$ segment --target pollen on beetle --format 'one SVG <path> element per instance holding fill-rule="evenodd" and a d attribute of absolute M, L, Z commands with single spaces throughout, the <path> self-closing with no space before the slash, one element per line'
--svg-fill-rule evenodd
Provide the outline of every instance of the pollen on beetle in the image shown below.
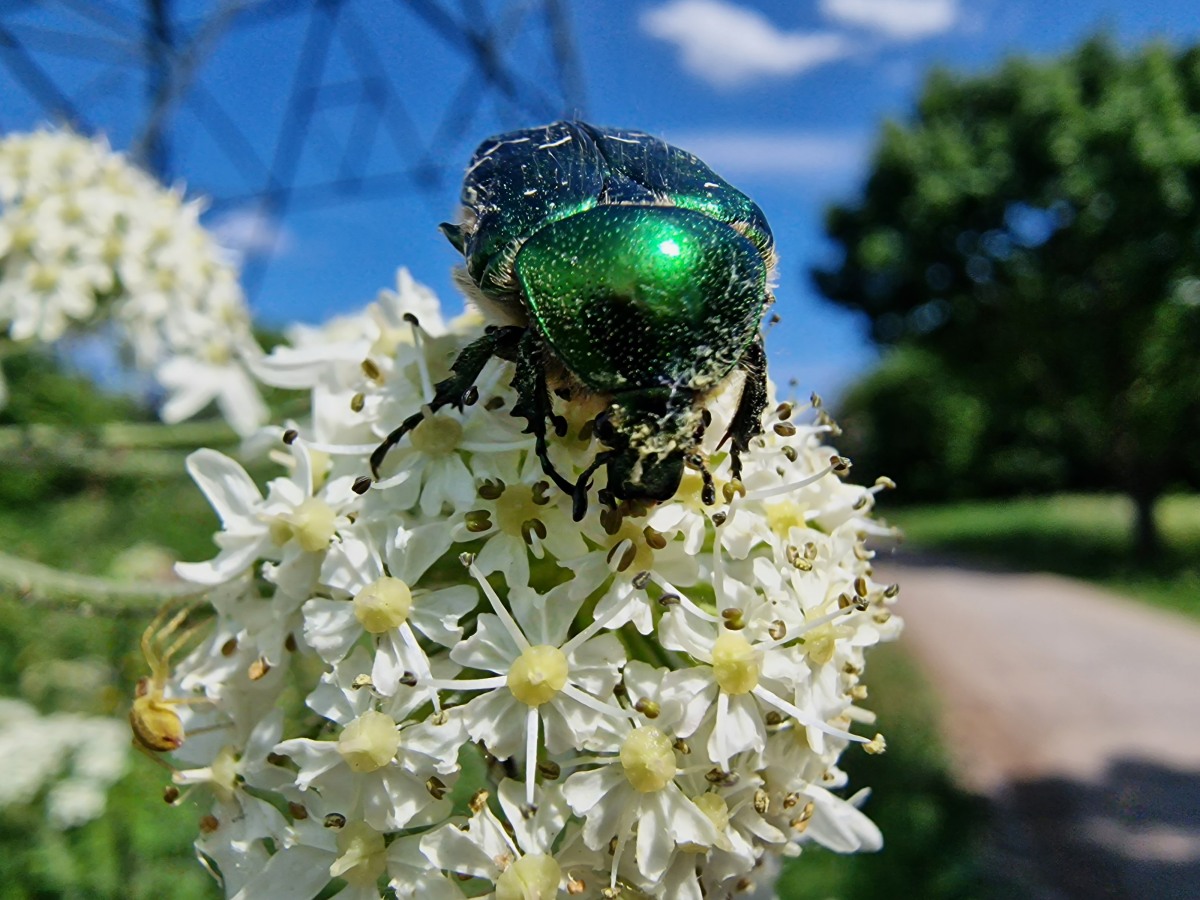
<path fill-rule="evenodd" d="M 621 747 L 619 757 L 628 781 L 640 793 L 649 793 L 660 791 L 673 781 L 677 771 L 674 749 L 671 740 L 656 728 L 647 726 L 635 729 L 626 737 Z"/>
<path fill-rule="evenodd" d="M 547 645 L 538 645 L 527 648 L 513 663 L 507 675 L 507 685 L 515 698 L 521 702 L 534 707 L 539 706 L 553 699 L 568 682 L 569 668 L 566 656 L 559 648 Z"/>

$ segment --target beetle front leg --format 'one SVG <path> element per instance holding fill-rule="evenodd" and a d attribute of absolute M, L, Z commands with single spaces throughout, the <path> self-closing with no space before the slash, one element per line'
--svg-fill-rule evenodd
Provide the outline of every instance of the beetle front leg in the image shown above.
<path fill-rule="evenodd" d="M 493 327 L 459 353 L 451 367 L 452 375 L 437 384 L 434 389 L 434 396 L 427 405 L 431 414 L 446 406 L 453 406 L 461 411 L 466 403 L 466 395 L 474 385 L 487 362 L 494 357 L 511 360 L 526 329 L 520 326 Z M 370 465 L 373 477 L 378 480 L 380 467 L 388 452 L 426 417 L 426 412 L 421 410 L 405 419 L 400 426 L 391 432 L 371 454 Z"/>
<path fill-rule="evenodd" d="M 765 350 L 762 335 L 759 333 L 740 359 L 737 366 L 745 372 L 745 378 L 740 399 L 731 423 L 720 444 L 731 441 L 731 468 L 734 479 L 740 479 L 742 470 L 740 454 L 749 450 L 749 441 L 763 433 L 762 416 L 767 404 L 768 393 Z"/>
<path fill-rule="evenodd" d="M 535 438 L 535 450 L 544 472 L 565 493 L 573 496 L 575 487 L 557 471 L 549 457 L 546 430 L 547 421 L 551 422 L 560 435 L 566 432 L 566 421 L 554 414 L 548 389 L 540 341 L 532 330 L 528 330 L 520 340 L 516 356 L 516 368 L 512 384 L 517 393 L 517 400 L 510 415 L 526 418 L 528 424 L 523 433 L 532 433 Z"/>

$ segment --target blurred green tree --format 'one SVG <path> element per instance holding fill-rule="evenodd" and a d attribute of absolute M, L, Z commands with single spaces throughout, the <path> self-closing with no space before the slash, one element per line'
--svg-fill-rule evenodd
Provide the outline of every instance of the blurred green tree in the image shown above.
<path fill-rule="evenodd" d="M 1010 425 L 1033 421 L 1050 434 L 1030 434 L 1029 447 L 1060 446 L 1071 464 L 1104 472 L 1107 485 L 1127 493 L 1136 504 L 1138 552 L 1150 557 L 1158 548 L 1153 505 L 1167 486 L 1197 469 L 1188 457 L 1200 419 L 1200 88 L 1200 47 L 1178 51 L 1158 43 L 1126 55 L 1098 37 L 1061 59 L 1011 59 L 992 74 L 967 77 L 936 70 L 929 76 L 912 122 L 887 124 L 860 201 L 829 210 L 826 230 L 842 251 L 840 263 L 813 271 L 820 292 L 838 304 L 867 313 L 877 343 L 921 348 L 935 356 L 957 391 L 968 390 L 993 420 Z M 927 389 L 932 407 L 941 402 L 936 382 Z"/>

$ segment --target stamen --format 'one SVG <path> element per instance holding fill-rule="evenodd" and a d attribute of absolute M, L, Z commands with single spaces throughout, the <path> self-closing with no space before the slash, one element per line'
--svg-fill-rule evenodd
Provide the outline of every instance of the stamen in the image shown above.
<path fill-rule="evenodd" d="M 791 703 L 779 697 L 759 684 L 752 690 L 752 694 L 768 705 L 774 706 L 794 718 L 804 726 L 814 728 L 827 735 L 859 743 L 867 743 L 869 739 L 831 726 L 824 722 L 815 719 Z"/>
<path fill-rule="evenodd" d="M 423 332 L 415 316 L 407 319 L 411 328 L 414 346 L 416 350 L 417 365 L 422 389 L 422 396 L 433 398 L 434 389 L 425 358 L 423 343 Z"/>
<path fill-rule="evenodd" d="M 484 577 L 472 559 L 468 568 L 470 573 L 480 586 L 488 599 L 494 611 L 514 641 L 518 649 L 523 652 L 529 649 L 531 645 L 494 590 Z"/>
<path fill-rule="evenodd" d="M 677 598 L 680 606 L 689 612 L 710 623 L 717 623 L 719 619 L 703 610 L 671 584 L 657 574 L 652 574 L 652 579 L 665 593 Z"/>
<path fill-rule="evenodd" d="M 530 806 L 534 805 L 534 793 L 537 763 L 538 731 L 540 718 L 536 706 L 530 706 L 527 711 L 526 722 L 526 803 Z"/>

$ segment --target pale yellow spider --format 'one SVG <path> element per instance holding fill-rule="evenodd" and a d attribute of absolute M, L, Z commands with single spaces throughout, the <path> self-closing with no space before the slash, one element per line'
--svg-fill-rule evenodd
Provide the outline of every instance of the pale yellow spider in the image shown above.
<path fill-rule="evenodd" d="M 181 705 L 210 702 L 207 697 L 167 698 L 165 692 L 171 673 L 171 660 L 187 643 L 205 623 L 200 623 L 179 631 L 196 605 L 191 603 L 168 618 L 172 606 L 168 603 L 157 614 L 142 634 L 140 646 L 150 669 L 150 676 L 139 679 L 129 717 L 135 746 L 149 754 L 172 752 L 182 746 L 186 737 L 181 719 L 175 708 Z"/>

